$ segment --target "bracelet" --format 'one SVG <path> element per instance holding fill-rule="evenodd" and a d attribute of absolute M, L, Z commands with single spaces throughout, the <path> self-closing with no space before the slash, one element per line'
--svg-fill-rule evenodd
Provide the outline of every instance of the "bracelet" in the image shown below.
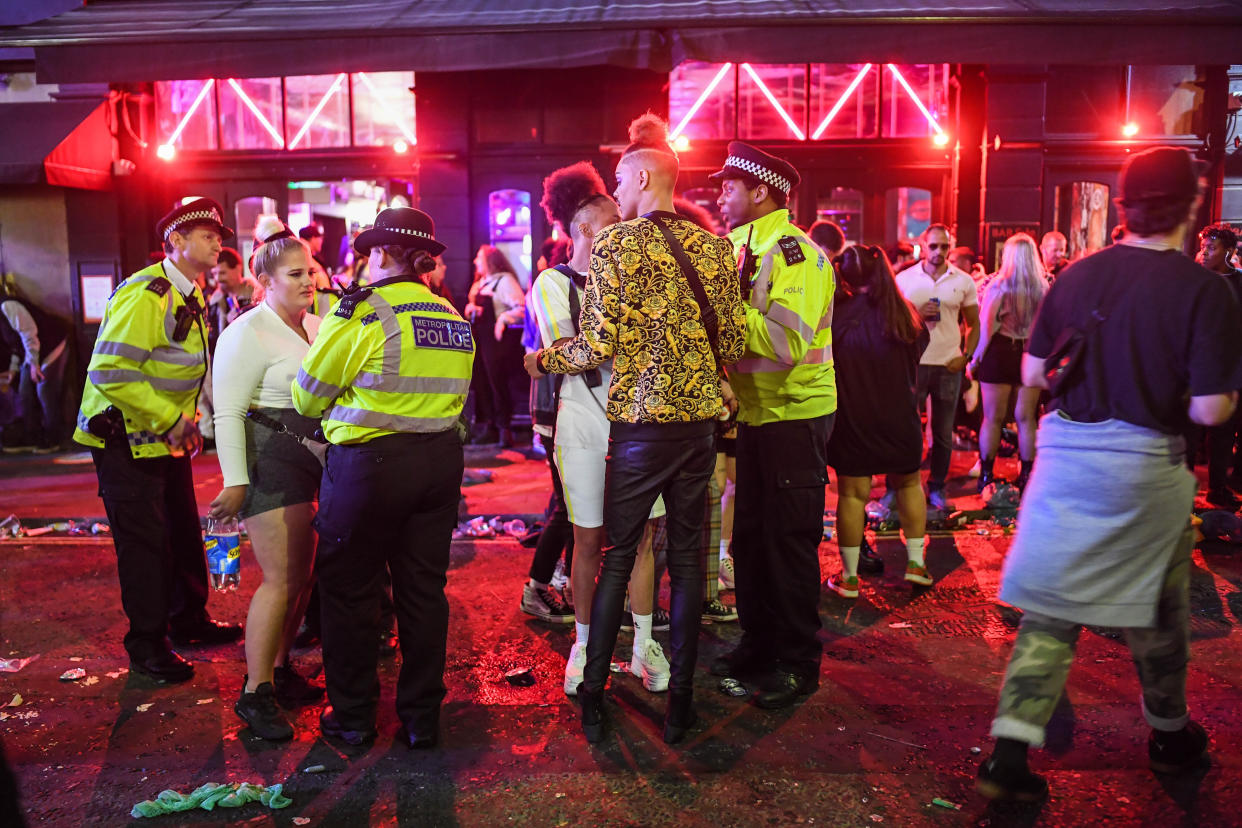
<path fill-rule="evenodd" d="M 537 354 L 536 361 L 536 366 L 540 373 L 546 375 L 548 372 L 543 362 L 544 356 L 544 350 L 540 350 Z"/>

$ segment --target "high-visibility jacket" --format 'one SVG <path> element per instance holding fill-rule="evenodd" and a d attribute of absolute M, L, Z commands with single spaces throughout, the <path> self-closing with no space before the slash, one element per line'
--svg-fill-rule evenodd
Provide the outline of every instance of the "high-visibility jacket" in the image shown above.
<path fill-rule="evenodd" d="M 423 283 L 412 277 L 395 277 L 345 295 L 323 323 L 292 386 L 293 404 L 302 415 L 323 419 L 323 432 L 331 444 L 359 444 L 387 434 L 440 432 L 455 427 L 469 390 L 475 346 L 469 325 L 446 300 L 436 297 Z"/>
<path fill-rule="evenodd" d="M 832 267 L 825 253 L 799 228 L 790 222 L 788 210 L 780 209 L 732 230 L 728 236 L 739 253 L 749 238 L 749 249 L 757 260 L 746 310 L 746 347 L 744 357 L 729 369 L 729 380 L 739 400 L 738 421 L 751 425 L 818 417 L 836 412 L 836 392 L 831 343 L 831 323 L 835 283 Z"/>
<path fill-rule="evenodd" d="M 174 339 L 179 317 L 190 313 L 186 300 L 165 275 L 162 264 L 155 264 L 135 273 L 121 283 L 110 297 L 90 361 L 74 438 L 78 443 L 101 448 L 105 442 L 88 431 L 89 419 L 113 404 L 123 413 L 130 450 L 135 458 L 157 457 L 172 453 L 163 436 L 184 416 L 194 420 L 196 403 L 207 368 L 207 330 L 201 315 L 195 313 L 182 341 Z M 200 309 L 206 305 L 197 285 L 192 294 Z"/>

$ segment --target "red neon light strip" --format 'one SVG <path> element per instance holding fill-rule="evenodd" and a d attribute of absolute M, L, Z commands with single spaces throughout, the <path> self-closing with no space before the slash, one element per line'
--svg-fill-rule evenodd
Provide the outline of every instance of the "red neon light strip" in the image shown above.
<path fill-rule="evenodd" d="M 748 73 L 764 95 L 777 111 L 798 140 L 806 140 L 804 134 L 753 69 L 749 63 L 740 64 Z"/>
<path fill-rule="evenodd" d="M 909 84 L 895 64 L 889 63 L 887 65 L 905 91 L 921 112 L 937 135 L 943 134 L 943 130 L 918 96 Z"/>
<path fill-rule="evenodd" d="M 345 73 L 339 73 L 331 86 L 318 103 L 289 145 L 291 151 L 306 133 L 315 119 L 321 112 L 332 95 L 337 91 L 345 77 Z"/>
<path fill-rule="evenodd" d="M 387 120 L 399 129 L 405 137 L 410 145 L 417 145 L 417 139 L 399 119 L 394 114 L 386 99 L 381 94 L 364 72 L 358 72 L 357 75 L 364 83 L 368 88 L 373 96 L 381 105 L 381 109 L 385 113 Z"/>
<path fill-rule="evenodd" d="M 872 67 L 872 63 L 867 63 L 858 73 L 812 135 L 812 139 L 818 139 L 856 90 Z"/>
<path fill-rule="evenodd" d="M 233 78 L 229 78 L 227 82 L 243 102 L 259 121 L 276 143 L 278 147 L 284 147 L 284 139 L 280 134 L 257 107 L 250 97 L 246 94 L 240 85 Z"/>
<path fill-rule="evenodd" d="M 194 114 L 205 98 L 215 81 L 214 79 L 208 79 L 204 84 L 191 106 L 166 142 L 166 144 L 171 145 L 175 144 L 190 119 Z"/>
<path fill-rule="evenodd" d="M 682 132 L 731 67 L 734 65 L 730 62 L 722 65 L 720 69 L 696 100 L 676 127 L 670 134 L 670 139 L 675 140 Z"/>

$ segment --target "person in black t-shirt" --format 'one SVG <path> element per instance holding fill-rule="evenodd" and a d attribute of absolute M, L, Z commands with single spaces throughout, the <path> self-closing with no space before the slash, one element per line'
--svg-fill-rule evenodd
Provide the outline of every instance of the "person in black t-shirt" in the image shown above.
<path fill-rule="evenodd" d="M 1000 599 L 1024 611 L 991 731 L 998 744 L 979 770 L 976 788 L 987 797 L 1036 801 L 1047 795 L 1047 782 L 1027 767 L 1028 746 L 1043 744 L 1044 729 L 1062 693 L 1082 625 L 1122 627 L 1140 675 L 1143 714 L 1150 727 L 1149 762 L 1157 772 L 1188 771 L 1203 762 L 1209 740 L 1203 728 L 1190 720 L 1186 702 L 1191 532 L 1188 524 L 1196 486 L 1184 463 L 1186 420 L 1205 425 L 1221 424 L 1232 415 L 1242 380 L 1242 344 L 1235 335 L 1238 310 L 1225 282 L 1181 253 L 1198 195 L 1198 178 L 1191 155 L 1183 149 L 1157 148 L 1131 157 L 1122 172 L 1120 207 L 1128 230 L 1122 241 L 1067 267 L 1052 286 L 1038 314 L 1021 370 L 1024 385 L 1047 387 L 1045 368 L 1061 337 L 1071 328 L 1084 333 L 1083 369 L 1061 383 L 1040 426 L 1035 467 L 1022 504 L 1018 532 L 1006 560 Z"/>
<path fill-rule="evenodd" d="M 1212 505 L 1235 512 L 1241 504 L 1230 488 L 1242 494 L 1242 446 L 1235 451 L 1242 429 L 1242 411 L 1235 411 L 1234 416 L 1224 424 L 1207 429 L 1208 453 L 1208 484 L 1207 501 Z M 1230 259 L 1238 244 L 1238 234 L 1229 224 L 1217 223 L 1204 228 L 1199 235 L 1200 248 L 1195 260 L 1208 269 L 1222 276 L 1229 285 L 1236 300 L 1242 304 L 1242 272 L 1232 266 Z M 1242 315 L 1231 334 L 1235 338 L 1242 338 Z"/>

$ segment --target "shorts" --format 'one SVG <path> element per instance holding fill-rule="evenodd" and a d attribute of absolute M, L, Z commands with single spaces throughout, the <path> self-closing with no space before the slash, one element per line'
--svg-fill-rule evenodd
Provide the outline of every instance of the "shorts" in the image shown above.
<path fill-rule="evenodd" d="M 977 380 L 984 383 L 995 384 L 1021 385 L 1021 363 L 1027 340 L 1020 340 L 997 334 L 991 339 L 975 374 Z"/>
<path fill-rule="evenodd" d="M 570 523 L 583 528 L 596 528 L 603 525 L 603 513 L 607 450 L 580 447 L 555 445 L 555 463 L 562 482 L 565 502 Z M 666 514 L 662 498 L 657 498 L 650 515 L 652 519 Z"/>
<path fill-rule="evenodd" d="M 322 467 L 318 459 L 294 437 L 276 431 L 247 418 L 245 425 L 249 486 L 240 514 L 243 518 L 288 506 L 315 501 L 322 476 Z M 279 422 L 300 435 L 311 435 L 319 426 L 319 421 L 301 415 L 291 409 L 259 408 L 255 410 Z"/>

